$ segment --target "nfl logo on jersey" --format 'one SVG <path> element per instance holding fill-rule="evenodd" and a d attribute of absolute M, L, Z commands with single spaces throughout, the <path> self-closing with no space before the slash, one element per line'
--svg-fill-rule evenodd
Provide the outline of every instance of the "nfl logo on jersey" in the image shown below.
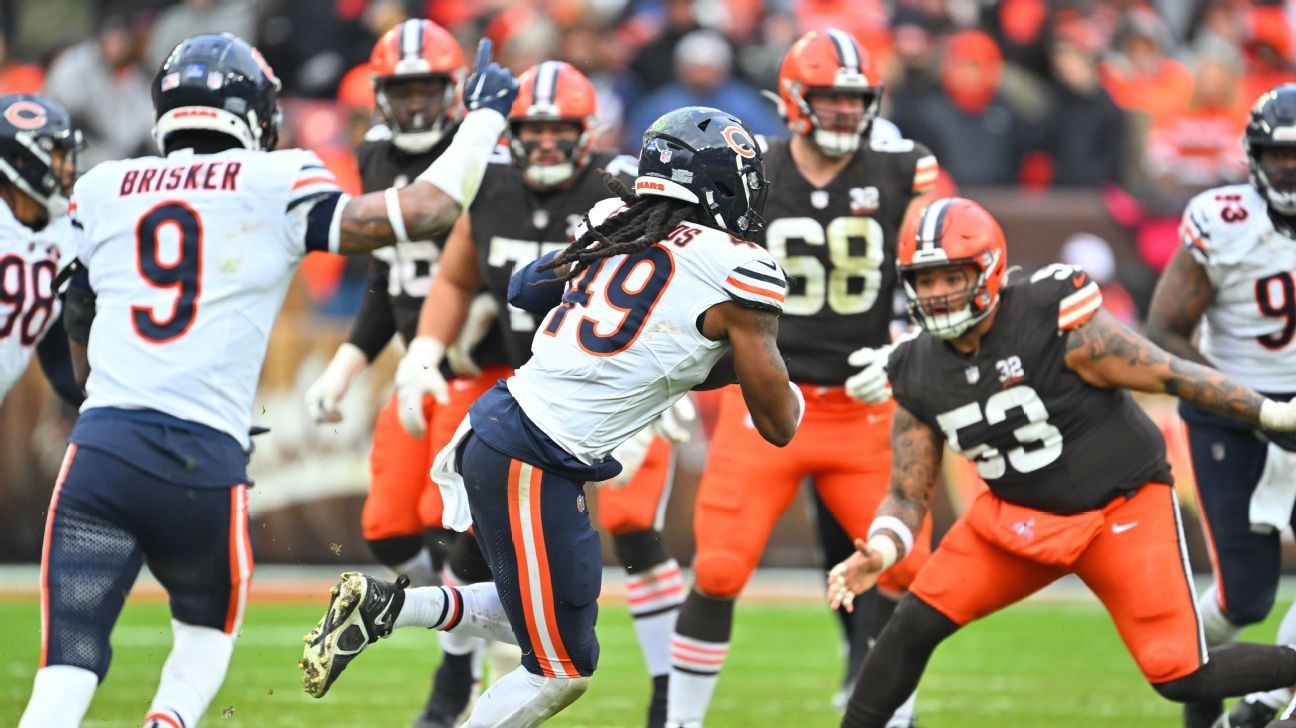
<path fill-rule="evenodd" d="M 965 374 L 968 385 L 974 385 L 978 383 L 980 375 L 978 366 L 970 366 L 965 369 Z"/>

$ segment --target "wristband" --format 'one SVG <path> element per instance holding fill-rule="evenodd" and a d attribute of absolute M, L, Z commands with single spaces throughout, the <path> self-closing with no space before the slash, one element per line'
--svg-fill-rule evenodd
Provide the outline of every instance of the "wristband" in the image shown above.
<path fill-rule="evenodd" d="M 404 221 L 398 191 L 395 187 L 388 187 L 384 193 L 387 217 L 396 239 L 396 243 L 406 243 L 410 242 Z"/>
<path fill-rule="evenodd" d="M 905 523 L 895 516 L 880 516 L 875 518 L 870 526 L 868 533 L 870 544 L 877 533 L 884 529 L 892 532 L 900 541 L 904 549 L 904 554 L 912 553 L 914 541 L 913 533 Z"/>
<path fill-rule="evenodd" d="M 879 554 L 882 560 L 882 565 L 881 570 L 884 571 L 894 565 L 898 560 L 898 556 L 897 547 L 894 540 L 885 535 L 879 533 L 870 538 L 867 545 L 873 551 Z"/>

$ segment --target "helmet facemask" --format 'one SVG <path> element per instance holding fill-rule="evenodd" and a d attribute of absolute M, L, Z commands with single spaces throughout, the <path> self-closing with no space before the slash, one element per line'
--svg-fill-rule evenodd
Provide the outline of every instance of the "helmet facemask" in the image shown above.
<path fill-rule="evenodd" d="M 989 292 L 988 277 L 999 263 L 996 252 L 988 251 L 983 255 L 990 257 L 989 261 L 978 261 L 971 259 L 956 260 L 935 264 L 901 267 L 901 274 L 909 313 L 926 330 L 941 339 L 956 339 L 981 321 L 992 311 L 998 299 Z M 919 278 L 929 275 L 950 282 L 948 277 L 956 274 L 963 279 L 964 285 L 956 290 L 938 295 L 919 295 Z"/>
<path fill-rule="evenodd" d="M 706 213 L 724 229 L 749 239 L 765 229 L 766 222 L 762 216 L 769 190 L 769 183 L 756 166 L 744 163 L 744 158 L 737 156 L 738 166 L 737 179 L 741 181 L 741 189 L 730 189 L 730 185 L 721 180 L 711 180 L 714 191 L 707 189 L 703 205 Z"/>
<path fill-rule="evenodd" d="M 8 161 L 0 159 L 0 173 L 21 192 L 43 207 L 51 219 L 67 215 L 72 187 L 75 181 L 77 153 L 86 146 L 79 130 L 65 129 L 57 132 L 43 131 L 17 132 L 14 137 L 27 151 L 27 155 Z"/>
<path fill-rule="evenodd" d="M 590 139 L 581 122 L 577 120 L 556 120 L 522 119 L 512 121 L 510 147 L 515 165 L 521 170 L 528 183 L 538 189 L 546 189 L 566 183 L 586 161 Z"/>
<path fill-rule="evenodd" d="M 855 153 L 860 147 L 861 139 L 866 136 L 879 110 L 882 96 L 882 86 L 869 86 L 861 75 L 842 68 L 838 74 L 839 83 L 830 87 L 802 87 L 798 84 L 793 84 L 789 91 L 809 127 L 808 132 L 813 142 L 827 157 L 842 157 Z M 841 97 L 861 99 L 862 103 L 860 110 L 844 112 L 825 109 L 821 98 L 834 96 L 839 98 L 826 100 L 840 107 L 847 102 Z"/>
<path fill-rule="evenodd" d="M 454 106 L 455 84 L 450 76 L 442 74 L 409 74 L 374 79 L 375 101 L 392 133 L 392 141 L 397 148 L 409 154 L 426 153 L 442 139 L 448 125 L 449 111 Z"/>
<path fill-rule="evenodd" d="M 1259 144 L 1250 142 L 1244 139 L 1252 185 L 1263 195 L 1272 210 L 1284 216 L 1296 216 L 1296 144 Z"/>

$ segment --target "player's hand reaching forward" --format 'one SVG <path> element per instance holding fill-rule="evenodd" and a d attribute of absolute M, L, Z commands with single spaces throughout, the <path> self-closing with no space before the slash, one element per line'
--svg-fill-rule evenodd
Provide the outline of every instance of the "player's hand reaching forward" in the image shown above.
<path fill-rule="evenodd" d="M 871 404 L 886 402 L 892 395 L 886 369 L 892 345 L 874 348 L 865 347 L 855 351 L 848 357 L 848 365 L 855 367 L 862 367 L 862 370 L 845 381 L 845 390 L 848 396 L 858 401 Z"/>
<path fill-rule="evenodd" d="M 341 345 L 321 376 L 309 387 L 305 395 L 306 405 L 316 423 L 331 423 L 340 421 L 343 417 L 337 406 L 348 390 L 355 376 L 367 366 L 368 362 L 366 355 L 356 346 L 348 342 Z"/>
<path fill-rule="evenodd" d="M 440 365 L 445 356 L 445 346 L 439 341 L 426 337 L 416 337 L 411 341 L 407 352 L 398 365 L 395 378 L 399 419 L 403 427 L 414 437 L 422 437 L 427 428 L 423 405 L 425 395 L 431 394 L 438 404 L 449 404 L 448 384 L 440 372 Z"/>
<path fill-rule="evenodd" d="M 854 542 L 857 551 L 829 571 L 827 587 L 830 608 L 837 609 L 844 606 L 847 612 L 853 611 L 853 601 L 856 596 L 865 592 L 874 585 L 885 568 L 884 556 L 861 538 L 857 538 Z"/>

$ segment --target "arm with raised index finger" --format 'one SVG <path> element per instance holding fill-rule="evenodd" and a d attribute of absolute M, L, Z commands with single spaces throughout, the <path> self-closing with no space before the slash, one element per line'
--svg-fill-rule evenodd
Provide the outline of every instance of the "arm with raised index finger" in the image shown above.
<path fill-rule="evenodd" d="M 349 198 L 338 218 L 336 251 L 347 254 L 361 253 L 395 243 L 427 238 L 445 232 L 470 205 L 480 185 L 489 156 L 506 128 L 506 117 L 517 92 L 517 82 L 509 71 L 490 61 L 491 42 L 484 38 L 478 50 L 477 63 L 465 86 L 464 102 L 469 111 L 455 133 L 453 141 L 433 163 L 409 185 Z"/>

